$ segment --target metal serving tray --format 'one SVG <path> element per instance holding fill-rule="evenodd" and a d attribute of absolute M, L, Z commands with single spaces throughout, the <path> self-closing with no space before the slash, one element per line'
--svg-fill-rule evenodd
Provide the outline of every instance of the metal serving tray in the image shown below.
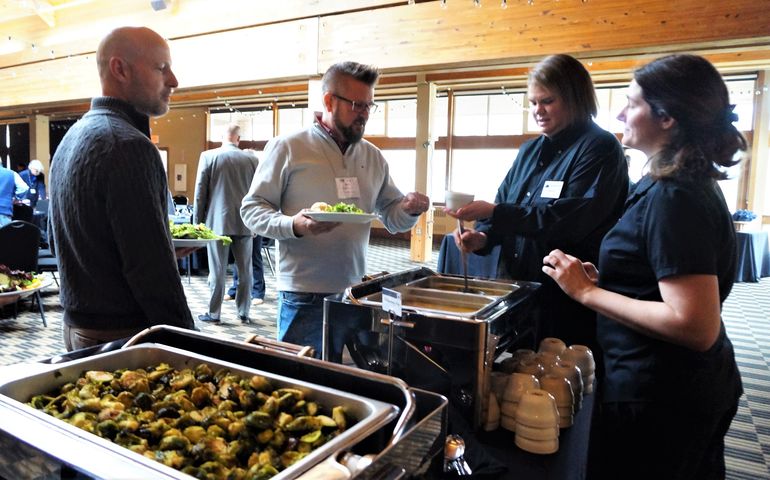
<path fill-rule="evenodd" d="M 463 278 L 443 276 L 430 276 L 406 283 L 406 286 L 417 288 L 432 289 L 447 292 L 464 293 L 465 283 Z M 468 286 L 470 293 L 480 295 L 487 297 L 499 298 L 509 294 L 520 288 L 518 285 L 493 281 L 476 279 L 468 279 Z"/>
<path fill-rule="evenodd" d="M 163 345 L 146 343 L 62 364 L 52 365 L 44 371 L 0 383 L 0 397 L 9 397 L 11 404 L 24 404 L 34 395 L 46 393 L 68 382 L 75 381 L 85 370 L 102 370 L 111 371 L 123 368 L 136 369 L 164 362 L 178 369 L 191 368 L 200 363 L 207 363 L 213 368 L 226 368 L 234 373 L 242 375 L 264 375 L 277 388 L 290 387 L 299 389 L 323 406 L 344 405 L 348 413 L 358 421 L 355 425 L 272 478 L 279 480 L 296 478 L 309 468 L 330 456 L 351 447 L 361 438 L 371 434 L 399 415 L 399 408 L 393 405 L 361 396 L 251 368 Z M 26 405 L 21 405 L 21 409 L 38 421 L 62 431 L 69 437 L 73 437 L 73 446 L 85 442 L 142 465 L 168 477 L 182 479 L 191 477 L 71 425 Z"/>

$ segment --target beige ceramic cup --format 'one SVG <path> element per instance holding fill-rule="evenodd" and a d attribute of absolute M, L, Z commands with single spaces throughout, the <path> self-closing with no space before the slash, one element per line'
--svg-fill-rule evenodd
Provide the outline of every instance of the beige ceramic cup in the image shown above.
<path fill-rule="evenodd" d="M 544 370 L 544 374 L 549 373 L 553 365 L 561 359 L 556 353 L 545 351 L 536 354 L 536 360 L 542 365 Z"/>
<path fill-rule="evenodd" d="M 540 428 L 530 427 L 523 424 L 518 424 L 516 430 L 516 435 L 519 436 L 525 437 L 532 440 L 551 440 L 559 437 L 559 428 Z"/>
<path fill-rule="evenodd" d="M 562 376 L 569 380 L 573 391 L 574 399 L 574 405 L 576 413 L 582 406 L 582 403 L 584 388 L 582 375 L 579 367 L 569 360 L 562 359 L 554 365 L 552 367 L 550 373 L 555 375 Z"/>
<path fill-rule="evenodd" d="M 544 374 L 544 368 L 542 364 L 536 358 L 522 360 L 517 364 L 515 372 L 518 373 L 524 373 L 534 375 L 537 379 Z"/>
<path fill-rule="evenodd" d="M 498 402 L 502 401 L 504 393 L 511 375 L 504 372 L 494 371 L 490 373 L 490 391 L 496 395 Z"/>
<path fill-rule="evenodd" d="M 531 427 L 540 428 L 553 428 L 558 426 L 559 416 L 554 397 L 549 393 L 540 389 L 527 391 L 521 398 L 516 415 L 516 423 L 523 424 Z"/>
<path fill-rule="evenodd" d="M 553 374 L 547 374 L 540 378 L 541 389 L 542 389 L 550 393 L 555 399 L 557 407 L 567 407 L 571 410 L 573 409 L 574 401 L 574 395 L 569 380 L 564 377 Z"/>
<path fill-rule="evenodd" d="M 594 373 L 595 367 L 595 363 L 592 352 L 588 347 L 581 345 L 572 345 L 561 354 L 562 359 L 574 361 L 577 366 L 581 369 L 581 374 L 585 378 Z"/>
<path fill-rule="evenodd" d="M 484 428 L 485 431 L 489 431 L 496 430 L 500 425 L 501 413 L 497 398 L 491 391 L 488 398 L 488 407 L 486 413 L 485 423 Z"/>
<path fill-rule="evenodd" d="M 550 440 L 545 440 L 541 441 L 528 439 L 528 438 L 517 435 L 516 434 L 515 443 L 521 449 L 534 454 L 551 454 L 558 451 L 559 445 L 558 438 Z"/>
<path fill-rule="evenodd" d="M 534 375 L 522 373 L 513 373 L 510 377 L 503 396 L 503 400 L 509 402 L 518 402 L 523 394 L 528 391 L 541 388 L 538 380 Z"/>
<path fill-rule="evenodd" d="M 552 337 L 548 337 L 543 339 L 540 343 L 538 351 L 539 353 L 546 352 L 554 353 L 556 355 L 560 355 L 567 347 L 565 343 L 560 339 Z"/>

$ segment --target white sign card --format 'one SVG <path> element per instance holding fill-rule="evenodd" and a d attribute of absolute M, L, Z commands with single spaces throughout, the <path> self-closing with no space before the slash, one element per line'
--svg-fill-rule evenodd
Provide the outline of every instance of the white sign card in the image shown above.
<path fill-rule="evenodd" d="M 401 317 L 402 315 L 402 298 L 401 293 L 395 290 L 390 289 L 386 288 L 382 288 L 382 309 L 396 316 Z"/>

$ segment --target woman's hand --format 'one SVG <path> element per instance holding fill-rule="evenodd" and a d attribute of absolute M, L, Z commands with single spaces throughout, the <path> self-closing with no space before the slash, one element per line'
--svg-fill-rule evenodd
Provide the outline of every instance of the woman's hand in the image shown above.
<path fill-rule="evenodd" d="M 485 247 L 487 242 L 487 237 L 485 233 L 476 231 L 476 230 L 466 228 L 461 234 L 458 228 L 453 232 L 453 236 L 457 248 L 467 253 L 475 251 Z"/>
<path fill-rule="evenodd" d="M 568 295 L 580 303 L 584 303 L 583 299 L 586 293 L 595 288 L 598 277 L 598 272 L 593 264 L 589 262 L 582 262 L 574 256 L 568 255 L 557 249 L 552 251 L 543 258 L 543 264 L 542 271 L 557 282 L 560 288 Z"/>
<path fill-rule="evenodd" d="M 444 208 L 445 212 L 452 217 L 462 220 L 468 221 L 489 218 L 492 216 L 496 204 L 491 203 L 484 201 L 474 201 L 455 211 Z"/>

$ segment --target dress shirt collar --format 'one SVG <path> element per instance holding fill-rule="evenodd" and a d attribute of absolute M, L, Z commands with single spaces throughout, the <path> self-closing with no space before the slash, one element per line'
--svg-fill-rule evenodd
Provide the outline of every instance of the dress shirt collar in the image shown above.
<path fill-rule="evenodd" d="M 350 145 L 350 144 L 343 139 L 339 138 L 338 134 L 329 126 L 324 123 L 322 119 L 322 115 L 317 111 L 315 114 L 315 120 L 318 125 L 331 137 L 340 149 L 343 155 L 345 154 Z"/>
<path fill-rule="evenodd" d="M 555 152 L 562 151 L 571 145 L 583 134 L 587 131 L 591 124 L 590 120 L 587 122 L 574 124 L 564 129 L 556 134 L 552 137 L 546 137 L 546 142 L 549 143 Z"/>
<path fill-rule="evenodd" d="M 91 106 L 91 110 L 102 109 L 109 109 L 121 113 L 127 117 L 130 123 L 147 137 L 150 138 L 150 131 L 149 116 L 139 112 L 129 103 L 117 98 L 111 97 L 97 97 L 92 99 Z"/>

